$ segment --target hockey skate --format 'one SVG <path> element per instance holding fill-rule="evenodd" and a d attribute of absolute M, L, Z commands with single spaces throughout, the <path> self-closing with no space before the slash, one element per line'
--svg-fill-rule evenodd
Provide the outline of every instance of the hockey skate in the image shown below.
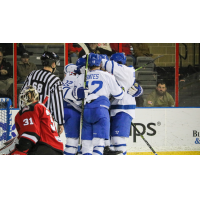
<path fill-rule="evenodd" d="M 104 150 L 103 155 L 123 155 L 123 151 L 117 151 L 111 150 L 109 146 L 105 146 Z"/>

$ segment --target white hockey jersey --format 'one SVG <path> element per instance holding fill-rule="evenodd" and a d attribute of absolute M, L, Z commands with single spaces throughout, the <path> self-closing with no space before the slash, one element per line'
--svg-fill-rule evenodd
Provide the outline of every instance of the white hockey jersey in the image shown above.
<path fill-rule="evenodd" d="M 80 74 L 80 75 L 72 73 L 67 73 L 63 81 L 63 93 L 64 107 L 66 102 L 70 104 L 76 109 L 80 111 L 82 110 L 80 109 L 82 101 L 81 100 L 77 100 L 72 94 L 73 88 L 75 87 L 79 88 L 80 87 L 84 87 L 84 74 Z"/>
<path fill-rule="evenodd" d="M 128 67 L 122 64 L 118 64 L 117 62 L 112 61 L 108 61 L 104 59 L 102 59 L 103 68 L 107 71 L 114 75 L 117 81 L 122 88 L 124 88 L 124 96 L 122 100 L 114 99 L 111 103 L 111 116 L 115 116 L 116 114 L 120 112 L 124 112 L 128 114 L 133 118 L 135 118 L 135 110 L 136 104 L 135 97 L 133 97 L 127 93 L 127 90 L 134 84 L 135 80 L 135 69 L 132 67 Z"/>
<path fill-rule="evenodd" d="M 110 94 L 111 95 L 117 99 L 122 99 L 124 95 L 124 93 L 120 86 L 117 83 L 115 77 L 108 73 L 100 70 L 91 70 L 87 75 L 87 80 L 86 84 L 90 92 L 87 98 L 86 97 L 86 102 L 89 103 L 93 100 L 94 100 L 102 96 L 106 97 L 109 101 Z"/>

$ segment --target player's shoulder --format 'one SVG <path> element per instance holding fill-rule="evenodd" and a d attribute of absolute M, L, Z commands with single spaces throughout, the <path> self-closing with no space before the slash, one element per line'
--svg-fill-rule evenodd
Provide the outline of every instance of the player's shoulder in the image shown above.
<path fill-rule="evenodd" d="M 36 105 L 39 103 L 38 102 L 25 106 L 22 108 L 21 109 L 18 113 L 20 115 L 21 115 L 28 112 L 35 111 L 35 107 L 36 108 L 38 107 Z"/>

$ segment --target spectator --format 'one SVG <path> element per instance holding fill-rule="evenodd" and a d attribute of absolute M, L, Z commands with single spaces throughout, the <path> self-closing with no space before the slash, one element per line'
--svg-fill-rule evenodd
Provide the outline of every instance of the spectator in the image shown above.
<path fill-rule="evenodd" d="M 167 91 L 166 83 L 164 82 L 158 82 L 157 85 L 156 89 L 151 93 L 148 96 L 146 100 L 146 107 L 174 107 L 175 103 L 173 98 Z"/>
<path fill-rule="evenodd" d="M 126 54 L 125 55 L 133 58 L 133 67 L 135 64 L 135 58 L 132 54 L 131 50 L 129 49 L 131 48 L 130 43 L 122 43 L 122 52 Z M 119 43 L 110 43 L 110 47 L 111 47 L 114 53 L 119 52 Z"/>
<path fill-rule="evenodd" d="M 111 56 L 113 53 L 112 52 L 105 49 L 101 48 L 98 47 L 98 43 L 90 43 L 86 44 L 88 48 L 90 53 L 101 54 L 106 54 L 107 56 Z M 85 56 L 85 51 L 82 49 L 79 54 L 79 58 L 81 58 L 84 54 Z"/>
<path fill-rule="evenodd" d="M 70 62 L 72 62 L 71 59 L 71 57 L 77 57 L 78 59 L 79 54 L 82 49 L 82 47 L 79 47 L 81 46 L 77 43 L 69 43 L 68 46 L 68 50 L 69 54 Z"/>
<path fill-rule="evenodd" d="M 4 52 L 0 51 L 0 94 L 3 96 L 8 96 L 7 93 L 7 92 L 9 88 L 13 82 L 13 68 L 9 62 L 5 62 L 7 61 L 3 58 L 3 53 Z M 11 98 L 10 95 L 9 97 Z"/>
<path fill-rule="evenodd" d="M 144 56 L 150 57 L 154 55 L 149 53 L 151 52 L 150 51 L 148 45 L 145 43 L 130 43 L 130 44 L 133 48 L 133 53 L 135 58 L 134 59 L 134 64 L 135 66 L 137 57 Z"/>
<path fill-rule="evenodd" d="M 22 61 L 18 62 L 17 69 L 18 83 L 24 83 L 24 82 L 26 78 L 33 70 L 37 70 L 37 68 L 35 64 L 30 62 L 29 61 L 29 54 L 26 52 L 25 52 L 21 54 L 21 60 Z"/>
<path fill-rule="evenodd" d="M 98 43 L 98 47 L 101 48 L 105 49 L 112 52 L 112 50 L 110 46 L 110 43 Z"/>
<path fill-rule="evenodd" d="M 0 43 L 0 50 L 2 50 L 2 51 L 4 55 L 4 56 L 9 55 L 13 55 L 13 43 Z M 33 52 L 28 52 L 24 47 L 22 43 L 17 43 L 17 55 L 21 55 L 23 52 L 27 52 L 30 56 L 31 54 L 32 56 Z"/>

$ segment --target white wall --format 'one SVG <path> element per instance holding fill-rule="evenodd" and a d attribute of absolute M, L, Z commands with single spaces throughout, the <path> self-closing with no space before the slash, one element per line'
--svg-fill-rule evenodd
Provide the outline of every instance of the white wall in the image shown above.
<path fill-rule="evenodd" d="M 139 123 L 146 127 L 146 130 L 144 134 L 145 139 L 148 141 L 155 151 L 187 151 L 193 150 L 200 151 L 200 145 L 197 141 L 195 144 L 195 140 L 200 141 L 200 108 L 136 108 L 136 117 L 133 121 L 133 123 L 137 124 Z M 127 148 L 128 152 L 149 152 L 151 151 L 141 137 L 136 135 L 132 128 L 132 134 L 127 140 Z M 12 113 L 13 125 L 14 123 L 14 118 L 18 111 L 19 110 L 13 110 Z M 63 132 L 61 135 L 61 139 L 65 144 L 65 136 Z M 142 125 L 137 125 L 138 130 L 142 132 L 143 130 Z M 198 137 L 193 137 L 193 131 L 197 131 Z M 16 132 L 16 129 L 13 131 Z"/>

